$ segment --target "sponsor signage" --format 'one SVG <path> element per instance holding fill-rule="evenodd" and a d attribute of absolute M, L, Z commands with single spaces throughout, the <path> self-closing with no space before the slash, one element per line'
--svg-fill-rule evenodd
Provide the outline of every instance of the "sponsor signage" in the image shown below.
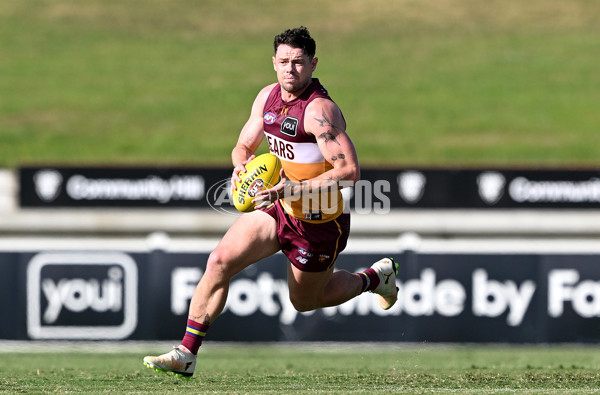
<path fill-rule="evenodd" d="M 132 258 L 122 253 L 41 253 L 33 257 L 27 267 L 27 331 L 30 338 L 35 339 L 125 339 L 134 332 L 138 321 L 138 268 Z"/>
<path fill-rule="evenodd" d="M 233 340 L 237 341 L 260 340 L 365 341 L 364 334 L 369 332 L 369 340 L 394 341 L 495 342 L 595 342 L 600 340 L 597 330 L 600 320 L 600 272 L 592 268 L 600 257 L 588 255 L 561 255 L 557 256 L 484 254 L 417 254 L 408 252 L 397 257 L 401 268 L 398 280 L 399 300 L 390 310 L 383 311 L 372 294 L 366 293 L 341 305 L 304 313 L 297 312 L 289 300 L 285 268 L 285 257 L 276 255 L 260 263 L 260 270 L 253 266 L 232 280 L 227 305 L 222 315 L 211 328 L 210 337 L 216 340 Z M 174 266 L 170 274 L 170 298 L 169 315 L 181 317 L 173 320 L 173 336 L 178 337 L 196 284 L 203 274 L 203 267 L 186 265 Z M 374 262 L 382 257 L 364 254 L 345 254 L 338 260 L 338 267 L 353 272 L 366 269 L 365 262 Z"/>
<path fill-rule="evenodd" d="M 291 117 L 286 117 L 282 123 L 280 130 L 283 134 L 293 137 L 295 137 L 297 133 L 297 130 L 299 121 L 297 118 Z"/>
<path fill-rule="evenodd" d="M 552 169 L 539 170 L 497 169 L 372 169 L 366 168 L 361 170 L 361 179 L 352 190 L 342 191 L 350 207 L 358 213 L 373 213 L 384 214 L 395 208 L 443 208 L 490 209 L 499 208 L 531 209 L 544 208 L 571 209 L 600 209 L 600 171 Z M 120 207 L 192 207 L 209 208 L 228 213 L 236 213 L 228 193 L 231 174 L 231 168 L 192 169 L 150 168 L 111 168 L 89 167 L 79 168 L 57 167 L 25 167 L 20 169 L 20 205 L 24 207 Z M 289 134 L 294 131 L 293 117 L 284 125 Z"/>
<path fill-rule="evenodd" d="M 597 269 L 600 255 L 476 254 L 424 254 L 407 252 L 395 255 L 401 266 L 396 285 L 399 289 L 399 301 L 388 311 L 380 309 L 374 295 L 366 293 L 341 305 L 304 313 L 297 312 L 289 301 L 285 255 L 277 254 L 242 272 L 231 280 L 228 300 L 223 313 L 211 328 L 209 339 L 229 341 L 346 341 L 521 342 L 600 342 L 600 273 Z M 15 302 L 0 309 L 0 336 L 7 339 L 104 339 L 169 340 L 181 338 L 194 288 L 205 272 L 206 253 L 171 253 L 156 251 L 150 253 L 102 252 L 1 253 L 2 268 L 2 291 Z M 354 272 L 362 270 L 386 254 L 343 254 L 338 261 L 338 268 Z"/>
<path fill-rule="evenodd" d="M 208 207 L 207 194 L 210 187 L 224 180 L 228 180 L 232 171 L 223 169 L 190 169 L 154 168 L 52 167 L 26 167 L 19 170 L 20 188 L 19 200 L 22 207 L 194 207 Z"/>
<path fill-rule="evenodd" d="M 372 208 L 377 204 L 394 208 L 463 208 L 470 209 L 516 208 L 528 209 L 544 208 L 595 209 L 600 208 L 600 171 L 586 170 L 553 170 L 475 169 L 436 170 L 428 169 L 363 169 L 360 177 L 371 182 L 357 185 L 354 192 L 353 208 L 365 209 L 364 202 L 371 203 Z"/>

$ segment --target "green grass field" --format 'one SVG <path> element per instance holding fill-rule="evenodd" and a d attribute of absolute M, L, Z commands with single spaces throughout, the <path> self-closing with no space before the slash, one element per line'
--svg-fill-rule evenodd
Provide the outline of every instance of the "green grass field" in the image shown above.
<path fill-rule="evenodd" d="M 285 2 L 266 0 L 248 2 L 137 0 L 22 0 L 0 2 L 0 167 L 37 163 L 100 164 L 229 165 L 230 152 L 258 90 L 275 79 L 271 63 L 273 36 L 286 28 L 305 24 L 317 40 L 320 61 L 316 75 L 323 81 L 343 110 L 362 165 L 461 165 L 596 166 L 600 155 L 599 66 L 600 30 L 600 3 L 586 0 L 507 0 L 503 1 L 451 0 L 348 0 Z"/>
<path fill-rule="evenodd" d="M 63 351 L 34 353 L 0 353 L 0 393 L 191 393 L 214 394 L 415 394 L 438 393 L 500 393 L 587 394 L 600 392 L 600 349 L 596 346 L 569 345 L 551 346 L 533 346 L 471 345 L 465 346 L 401 344 L 366 344 L 344 347 L 328 345 L 319 349 L 314 343 L 306 345 L 235 345 L 229 344 L 206 345 L 202 351 L 194 379 L 186 380 L 158 373 L 144 367 L 141 362 L 145 352 L 162 351 L 157 349 L 141 350 L 136 349 L 118 353 L 113 350 L 67 352 Z"/>

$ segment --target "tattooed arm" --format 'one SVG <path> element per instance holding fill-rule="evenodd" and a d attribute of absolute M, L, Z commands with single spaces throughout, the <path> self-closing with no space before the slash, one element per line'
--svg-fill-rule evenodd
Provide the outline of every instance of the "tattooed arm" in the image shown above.
<path fill-rule="evenodd" d="M 321 152 L 326 159 L 334 168 L 309 181 L 312 188 L 334 183 L 337 184 L 342 180 L 355 182 L 359 180 L 360 176 L 360 171 L 356 152 L 353 144 L 345 130 L 346 127 L 344 119 L 338 106 L 330 100 L 324 99 L 316 99 L 307 106 L 304 124 L 306 132 L 314 135 L 316 139 Z"/>
<path fill-rule="evenodd" d="M 282 170 L 282 181 L 275 187 L 257 193 L 254 201 L 260 203 L 259 207 L 263 207 L 285 195 L 293 195 L 298 196 L 302 194 L 319 192 L 322 188 L 345 187 L 353 184 L 360 179 L 360 170 L 354 145 L 345 131 L 345 122 L 338 106 L 330 100 L 324 99 L 316 99 L 307 106 L 305 111 L 304 126 L 307 133 L 314 135 L 322 155 L 334 168 L 314 178 L 300 182 L 289 181 Z"/>

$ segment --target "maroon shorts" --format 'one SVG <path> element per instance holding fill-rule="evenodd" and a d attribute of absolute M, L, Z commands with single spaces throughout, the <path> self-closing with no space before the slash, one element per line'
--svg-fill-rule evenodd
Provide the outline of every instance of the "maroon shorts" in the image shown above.
<path fill-rule="evenodd" d="M 279 201 L 264 210 L 277 221 L 277 233 L 282 252 L 286 255 L 292 264 L 301 271 L 310 272 L 320 272 L 328 270 L 334 263 L 338 255 L 346 246 L 350 228 L 350 213 L 343 213 L 334 220 L 318 224 L 302 221 L 292 217 L 285 212 Z"/>

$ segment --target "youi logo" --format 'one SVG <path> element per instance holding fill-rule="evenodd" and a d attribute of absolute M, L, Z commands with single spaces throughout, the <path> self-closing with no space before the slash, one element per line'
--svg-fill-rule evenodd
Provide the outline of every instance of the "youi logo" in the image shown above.
<path fill-rule="evenodd" d="M 136 262 L 128 255 L 123 253 L 102 252 L 94 253 L 66 252 L 51 252 L 35 254 L 27 266 L 27 329 L 31 339 L 90 339 L 95 340 L 127 338 L 137 327 L 137 291 L 138 275 Z"/>
<path fill-rule="evenodd" d="M 263 117 L 264 119 L 264 123 L 269 125 L 274 123 L 276 121 L 277 117 L 274 113 L 270 112 L 266 112 Z"/>

